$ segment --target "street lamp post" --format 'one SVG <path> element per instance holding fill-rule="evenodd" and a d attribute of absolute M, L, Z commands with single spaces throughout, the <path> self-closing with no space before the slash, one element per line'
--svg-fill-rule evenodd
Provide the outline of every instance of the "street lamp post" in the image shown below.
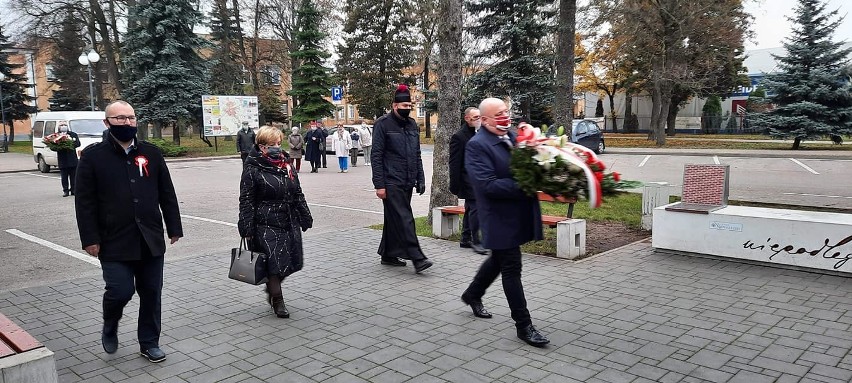
<path fill-rule="evenodd" d="M 6 76 L 0 71 L 0 113 L 2 113 L 3 135 L 3 140 L 2 144 L 3 152 L 8 152 L 8 140 L 7 133 L 6 120 L 5 109 L 3 101 L 4 101 L 2 91 L 2 84 L 5 80 Z"/>
<path fill-rule="evenodd" d="M 97 63 L 100 59 L 99 55 L 93 48 L 87 53 L 83 52 L 78 58 L 78 62 L 82 65 L 87 66 L 88 72 L 88 79 L 90 91 L 90 100 L 91 110 L 95 112 L 95 104 L 93 84 L 92 69 L 92 63 Z"/>

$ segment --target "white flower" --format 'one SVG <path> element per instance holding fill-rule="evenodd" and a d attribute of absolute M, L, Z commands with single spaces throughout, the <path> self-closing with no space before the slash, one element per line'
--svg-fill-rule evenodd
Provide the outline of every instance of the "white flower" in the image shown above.
<path fill-rule="evenodd" d="M 537 161 L 538 165 L 542 166 L 546 169 L 550 168 L 551 164 L 555 163 L 556 159 L 556 155 L 548 150 L 538 150 L 537 154 L 531 158 Z"/>

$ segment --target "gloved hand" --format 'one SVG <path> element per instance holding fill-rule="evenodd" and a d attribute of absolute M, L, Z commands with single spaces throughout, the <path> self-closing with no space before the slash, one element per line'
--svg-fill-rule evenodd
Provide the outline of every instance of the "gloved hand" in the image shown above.
<path fill-rule="evenodd" d="M 425 192 L 425 188 L 426 190 L 425 184 L 419 184 L 419 182 L 416 186 L 416 190 L 419 195 L 423 195 Z"/>

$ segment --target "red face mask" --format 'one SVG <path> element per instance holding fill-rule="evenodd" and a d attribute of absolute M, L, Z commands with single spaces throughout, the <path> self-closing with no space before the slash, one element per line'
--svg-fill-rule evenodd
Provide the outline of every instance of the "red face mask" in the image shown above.
<path fill-rule="evenodd" d="M 503 131 L 508 130 L 508 129 L 511 124 L 511 120 L 509 116 L 503 115 L 505 116 L 498 116 L 491 118 L 494 122 L 496 128 Z"/>

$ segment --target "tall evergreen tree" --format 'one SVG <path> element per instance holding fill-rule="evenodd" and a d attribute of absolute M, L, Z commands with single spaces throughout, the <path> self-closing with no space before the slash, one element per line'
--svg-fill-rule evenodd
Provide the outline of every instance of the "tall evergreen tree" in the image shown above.
<path fill-rule="evenodd" d="M 85 22 L 76 16 L 72 10 L 65 10 L 66 14 L 63 19 L 60 32 L 54 40 L 55 49 L 51 61 L 55 82 L 61 88 L 54 91 L 49 101 L 50 110 L 57 111 L 89 110 L 90 106 L 88 100 L 90 96 L 88 88 L 88 76 L 86 68 L 80 65 L 77 59 L 85 45 L 80 28 Z"/>
<path fill-rule="evenodd" d="M 14 124 L 10 123 L 14 120 L 23 120 L 29 118 L 29 115 L 38 111 L 37 107 L 29 105 L 35 98 L 27 94 L 26 90 L 34 86 L 26 83 L 27 79 L 26 75 L 22 74 L 23 70 L 24 64 L 19 64 L 11 63 L 9 59 L 9 51 L 15 46 L 9 42 L 2 29 L 2 25 L 0 25 L 0 72 L 5 76 L 5 80 L 0 83 L 0 87 L 2 87 L 2 103 L 8 127 L 9 137 L 9 143 L 14 142 Z"/>
<path fill-rule="evenodd" d="M 475 37 L 489 40 L 491 44 L 477 56 L 493 61 L 492 65 L 468 79 L 472 90 L 468 98 L 468 104 L 478 103 L 482 96 L 489 96 L 501 98 L 511 98 L 514 105 L 519 106 L 523 118 L 530 120 L 536 125 L 541 123 L 541 112 L 552 105 L 554 76 L 551 64 L 554 53 L 545 51 L 542 47 L 552 43 L 549 39 L 554 31 L 554 19 L 556 14 L 552 0 L 471 0 L 467 2 L 467 9 L 478 17 L 478 23 L 468 28 L 471 34 Z M 532 119 L 533 115 L 538 115 L 537 121 Z"/>
<path fill-rule="evenodd" d="M 212 93 L 223 95 L 243 95 L 242 69 L 238 60 L 239 56 L 238 47 L 239 35 L 242 31 L 237 24 L 238 22 L 233 12 L 229 9 L 227 0 L 215 0 L 213 4 L 213 8 L 211 13 L 210 30 L 211 39 L 215 42 L 212 57 L 212 65 L 210 71 L 210 89 Z"/>
<path fill-rule="evenodd" d="M 400 83 L 411 83 L 413 79 L 402 71 L 411 67 L 416 61 L 416 52 L 412 49 L 416 44 L 413 37 L 415 21 L 411 19 L 410 11 L 413 7 L 410 0 L 351 0 L 345 6 L 347 17 L 343 28 L 344 36 L 343 42 L 337 47 L 340 57 L 336 63 L 339 74 L 349 82 L 347 89 L 349 101 L 359 106 L 360 117 L 376 118 L 384 114 L 392 102 L 392 90 Z"/>
<path fill-rule="evenodd" d="M 130 19 L 141 21 L 127 31 L 124 50 L 125 75 L 128 81 L 124 94 L 127 100 L 132 103 L 141 121 L 154 123 L 154 135 L 159 138 L 162 126 L 173 123 L 173 140 L 179 144 L 180 138 L 177 122 L 181 117 L 190 119 L 199 114 L 202 93 L 207 93 L 207 66 L 198 53 L 199 48 L 206 46 L 207 42 L 193 33 L 193 27 L 200 19 L 200 15 L 189 0 L 149 0 L 131 9 Z"/>
<path fill-rule="evenodd" d="M 330 57 L 329 53 L 323 51 L 322 46 L 323 40 L 327 35 L 319 30 L 321 15 L 312 0 L 302 0 L 297 13 L 297 30 L 294 36 L 296 50 L 289 55 L 299 63 L 293 74 L 292 90 L 288 93 L 299 101 L 293 109 L 292 121 L 298 123 L 321 119 L 322 117 L 331 116 L 336 109 L 334 105 L 323 97 L 329 95 L 332 84 L 329 69 L 323 66 L 324 60 Z"/>
<path fill-rule="evenodd" d="M 839 11 L 826 12 L 826 2 L 818 0 L 800 0 L 796 10 L 796 17 L 789 19 L 794 23 L 792 35 L 784 44 L 788 56 L 777 57 L 779 72 L 767 76 L 762 84 L 766 89 L 772 103 L 776 104 L 777 108 L 756 118 L 755 125 L 759 128 L 768 129 L 771 136 L 778 138 L 794 138 L 793 149 L 798 149 L 801 141 L 829 136 L 837 140 L 842 136 L 852 135 L 852 83 L 843 76 L 843 69 L 848 63 L 848 55 L 852 49 L 841 49 L 842 43 L 832 42 L 832 34 L 843 19 L 837 17 Z"/>

